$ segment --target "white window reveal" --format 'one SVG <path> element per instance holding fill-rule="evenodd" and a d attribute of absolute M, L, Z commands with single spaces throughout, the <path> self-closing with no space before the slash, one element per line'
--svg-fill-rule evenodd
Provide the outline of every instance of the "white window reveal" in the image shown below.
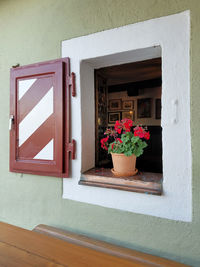
<path fill-rule="evenodd" d="M 71 59 L 71 70 L 77 74 L 77 97 L 73 99 L 72 108 L 72 135 L 77 141 L 77 160 L 72 163 L 72 179 L 65 179 L 63 185 L 63 197 L 69 199 L 122 210 L 176 220 L 187 221 L 192 221 L 192 191 L 191 182 L 192 178 L 191 169 L 191 144 L 190 121 L 190 27 L 190 14 L 188 10 L 182 13 L 130 25 L 89 35 L 65 41 L 62 44 L 62 57 L 69 56 Z M 161 120 L 162 132 L 163 162 L 163 192 L 162 196 L 157 196 L 105 188 L 92 187 L 79 185 L 78 183 L 83 172 L 95 166 L 95 119 L 94 70 L 105 67 L 150 59 L 162 57 L 162 103 Z"/>

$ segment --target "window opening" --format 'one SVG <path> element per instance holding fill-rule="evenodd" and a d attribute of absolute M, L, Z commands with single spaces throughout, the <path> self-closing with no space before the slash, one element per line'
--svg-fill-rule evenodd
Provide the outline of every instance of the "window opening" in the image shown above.
<path fill-rule="evenodd" d="M 136 125 L 141 124 L 148 127 L 151 137 L 148 142 L 148 146 L 145 150 L 142 156 L 137 158 L 137 168 L 141 171 L 145 172 L 162 173 L 162 139 L 161 116 L 162 70 L 161 72 L 161 58 L 155 58 L 153 59 L 101 68 L 95 70 L 95 92 L 96 120 L 95 127 L 96 131 L 95 148 L 96 153 L 95 158 L 95 167 L 99 168 L 111 168 L 112 164 L 111 155 L 100 147 L 100 139 L 103 138 L 106 127 L 113 127 L 116 120 L 120 120 L 124 118 L 129 118 L 133 120 Z"/>

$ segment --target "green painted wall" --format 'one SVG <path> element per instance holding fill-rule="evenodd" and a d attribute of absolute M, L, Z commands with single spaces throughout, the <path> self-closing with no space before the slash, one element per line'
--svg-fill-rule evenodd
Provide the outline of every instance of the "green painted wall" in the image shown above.
<path fill-rule="evenodd" d="M 0 171 L 0 220 L 31 229 L 39 223 L 47 224 L 67 229 L 135 249 L 173 259 L 200 267 L 200 165 L 199 160 L 200 140 L 199 136 L 200 124 L 199 116 L 200 112 L 200 77 L 199 73 L 200 63 L 200 0 L 56 0 L 17 0 L 0 0 L 0 105 L 1 109 L 0 116 Z M 61 57 L 61 41 L 67 39 L 107 29 L 180 12 L 191 9 L 191 113 L 193 169 L 193 219 L 192 223 L 179 222 L 115 210 L 62 199 L 62 179 L 8 173 L 9 158 L 9 137 L 8 133 L 9 101 L 9 68 L 17 63 L 22 65 Z"/>

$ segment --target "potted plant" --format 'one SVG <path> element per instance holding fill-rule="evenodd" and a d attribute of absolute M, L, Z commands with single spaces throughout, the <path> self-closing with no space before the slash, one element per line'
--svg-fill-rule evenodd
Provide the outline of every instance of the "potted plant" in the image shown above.
<path fill-rule="evenodd" d="M 101 147 L 111 153 L 114 168 L 112 170 L 115 176 L 131 176 L 137 174 L 136 163 L 136 158 L 143 154 L 143 151 L 147 144 L 144 140 L 149 140 L 150 134 L 147 129 L 140 126 L 134 126 L 132 120 L 128 119 L 123 119 L 123 120 L 115 122 L 114 129 L 108 128 L 104 134 L 107 136 L 101 139 Z"/>

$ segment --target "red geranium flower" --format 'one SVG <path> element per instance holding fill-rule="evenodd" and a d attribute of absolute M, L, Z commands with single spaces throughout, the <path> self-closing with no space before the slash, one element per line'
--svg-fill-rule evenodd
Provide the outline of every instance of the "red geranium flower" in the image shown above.
<path fill-rule="evenodd" d="M 101 147 L 106 150 L 108 150 L 108 142 L 107 144 L 109 137 L 104 137 L 106 138 L 102 138 L 100 142 L 101 142 Z"/>
<path fill-rule="evenodd" d="M 143 141 L 145 140 L 138 140 L 138 137 L 142 139 L 149 140 L 150 138 L 150 133 L 148 132 L 146 127 L 144 128 L 140 126 L 133 127 L 133 121 L 129 119 L 125 118 L 126 119 L 116 121 L 114 128 L 107 129 L 105 132 L 106 137 L 101 139 L 101 147 L 111 153 L 113 152 L 113 150 L 117 153 L 123 153 L 126 155 L 130 155 L 131 153 L 136 155 L 136 157 L 140 156 L 143 152 L 143 148 L 147 146 L 146 142 Z M 141 148 L 140 152 L 137 148 L 137 146 L 141 147 Z M 125 140 L 124 142 L 121 140 Z"/>
<path fill-rule="evenodd" d="M 144 134 L 144 138 L 147 140 L 151 139 L 150 138 L 150 133 L 149 132 L 145 132 Z"/>
<path fill-rule="evenodd" d="M 123 141 L 119 138 L 117 138 L 115 139 L 121 143 L 123 143 Z"/>
<path fill-rule="evenodd" d="M 137 136 L 141 138 L 144 138 L 144 134 L 145 132 L 143 128 L 139 126 L 138 126 L 134 128 L 134 136 Z"/>
<path fill-rule="evenodd" d="M 131 130 L 132 125 L 133 127 L 133 121 L 129 119 L 126 118 L 122 120 L 123 130 L 124 128 L 125 132 L 130 132 Z"/>
<path fill-rule="evenodd" d="M 119 122 L 121 121 L 116 121 L 115 126 L 114 125 L 115 130 L 118 134 L 122 134 L 121 133 L 122 128 L 123 128 L 121 123 Z"/>

